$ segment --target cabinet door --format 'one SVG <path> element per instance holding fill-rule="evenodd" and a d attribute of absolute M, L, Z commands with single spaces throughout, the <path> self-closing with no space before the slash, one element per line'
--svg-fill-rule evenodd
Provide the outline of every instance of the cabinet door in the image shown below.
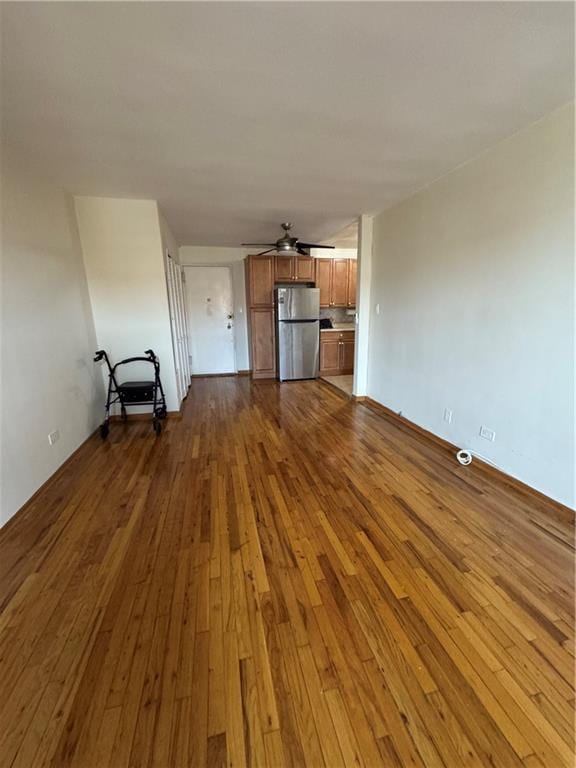
<path fill-rule="evenodd" d="M 321 333 L 320 346 L 320 373 L 326 375 L 337 375 L 340 371 L 340 345 L 339 334 L 331 332 L 324 334 Z"/>
<path fill-rule="evenodd" d="M 251 321 L 252 372 L 253 378 L 274 378 L 276 373 L 276 363 L 274 325 L 274 309 L 252 309 L 250 313 Z"/>
<path fill-rule="evenodd" d="M 340 373 L 345 374 L 353 373 L 354 367 L 355 341 L 353 333 L 345 333 L 341 335 L 339 351 L 339 363 Z"/>
<path fill-rule="evenodd" d="M 275 260 L 275 277 L 276 281 L 291 281 L 295 279 L 295 268 L 294 264 L 295 260 L 293 256 L 288 256 L 276 255 Z"/>
<path fill-rule="evenodd" d="M 251 307 L 273 307 L 274 277 L 274 259 L 273 255 L 266 255 L 264 256 L 248 256 L 248 268 L 249 302 Z"/>
<path fill-rule="evenodd" d="M 320 307 L 326 308 L 330 306 L 331 298 L 331 275 L 332 259 L 326 258 L 316 259 L 316 287 L 320 289 Z"/>
<path fill-rule="evenodd" d="M 347 305 L 350 309 L 356 307 L 356 288 L 357 282 L 356 278 L 357 272 L 357 262 L 354 258 L 349 260 L 347 300 Z"/>
<path fill-rule="evenodd" d="M 347 307 L 348 297 L 348 259 L 332 259 L 331 307 Z"/>
<path fill-rule="evenodd" d="M 295 278 L 297 281 L 308 282 L 314 282 L 315 278 L 315 260 L 311 257 L 299 255 L 295 257 Z"/>

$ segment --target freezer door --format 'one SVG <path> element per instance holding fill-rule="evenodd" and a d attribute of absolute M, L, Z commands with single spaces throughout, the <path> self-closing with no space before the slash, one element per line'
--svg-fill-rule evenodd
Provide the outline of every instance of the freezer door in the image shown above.
<path fill-rule="evenodd" d="M 277 288 L 276 293 L 277 316 L 279 320 L 297 320 L 318 319 L 320 308 L 319 289 L 315 288 L 296 288 Z"/>
<path fill-rule="evenodd" d="M 298 322 L 290 321 L 279 321 L 278 326 L 278 351 L 279 377 L 280 381 L 295 379 L 317 378 L 319 369 L 319 320 Z"/>

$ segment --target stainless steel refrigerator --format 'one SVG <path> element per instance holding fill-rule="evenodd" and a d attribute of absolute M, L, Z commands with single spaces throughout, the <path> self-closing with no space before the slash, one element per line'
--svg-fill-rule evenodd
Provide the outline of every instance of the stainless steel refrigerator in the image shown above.
<path fill-rule="evenodd" d="M 319 322 L 320 306 L 319 289 L 302 287 L 276 288 L 275 295 L 278 366 L 278 376 L 281 381 L 287 380 L 317 378 L 319 369 L 319 345 L 320 339 Z"/>

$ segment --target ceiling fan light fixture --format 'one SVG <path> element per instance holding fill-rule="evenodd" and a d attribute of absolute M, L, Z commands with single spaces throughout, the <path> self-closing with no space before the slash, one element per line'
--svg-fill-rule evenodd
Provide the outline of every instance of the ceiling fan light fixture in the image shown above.
<path fill-rule="evenodd" d="M 285 254 L 295 254 L 296 250 L 294 246 L 289 242 L 285 242 L 279 241 L 277 244 L 277 252 Z"/>
<path fill-rule="evenodd" d="M 286 222 L 281 225 L 285 234 L 274 243 L 269 243 L 265 244 L 259 243 L 242 243 L 243 247 L 253 247 L 253 246 L 270 248 L 259 255 L 269 253 L 275 249 L 278 254 L 289 255 L 309 255 L 312 248 L 326 248 L 333 249 L 334 246 L 301 242 L 298 237 L 290 237 L 289 232 L 292 227 L 292 223 Z"/>

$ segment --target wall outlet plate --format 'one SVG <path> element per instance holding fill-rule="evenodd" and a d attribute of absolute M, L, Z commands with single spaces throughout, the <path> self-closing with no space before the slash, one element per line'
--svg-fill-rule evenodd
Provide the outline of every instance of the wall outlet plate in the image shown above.
<path fill-rule="evenodd" d="M 495 431 L 485 426 L 481 426 L 480 431 L 480 437 L 494 443 L 496 435 Z"/>
<path fill-rule="evenodd" d="M 448 408 L 445 408 L 443 417 L 444 421 L 450 424 L 452 422 L 453 414 L 452 410 Z"/>
<path fill-rule="evenodd" d="M 59 440 L 60 436 L 59 430 L 54 430 L 53 432 L 49 433 L 48 438 L 49 445 L 52 446 Z"/>

